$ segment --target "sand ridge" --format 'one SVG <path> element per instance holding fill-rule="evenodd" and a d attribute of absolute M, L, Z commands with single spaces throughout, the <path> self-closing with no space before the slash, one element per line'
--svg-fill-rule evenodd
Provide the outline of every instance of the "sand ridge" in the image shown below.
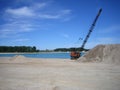
<path fill-rule="evenodd" d="M 120 44 L 113 44 L 109 45 L 98 45 L 89 51 L 82 57 L 81 57 L 77 60 L 80 62 L 96 62 L 100 63 L 113 64 L 120 64 Z"/>

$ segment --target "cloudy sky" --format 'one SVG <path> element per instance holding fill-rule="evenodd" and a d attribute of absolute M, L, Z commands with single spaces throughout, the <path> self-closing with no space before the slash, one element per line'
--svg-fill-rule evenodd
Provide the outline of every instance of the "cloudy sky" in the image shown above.
<path fill-rule="evenodd" d="M 120 0 L 0 0 L 0 46 L 19 46 L 23 45 L 28 46 L 35 46 L 39 49 L 53 49 L 61 47 L 61 48 L 66 47 L 66 48 L 73 47 L 80 47 L 95 17 L 98 12 L 98 11 L 101 7 L 103 10 L 99 18 L 94 30 L 91 35 L 85 47 L 87 48 L 91 48 L 98 44 L 114 44 L 119 43 L 120 45 L 120 39 L 119 41 L 120 35 L 120 4 L 119 6 Z"/>

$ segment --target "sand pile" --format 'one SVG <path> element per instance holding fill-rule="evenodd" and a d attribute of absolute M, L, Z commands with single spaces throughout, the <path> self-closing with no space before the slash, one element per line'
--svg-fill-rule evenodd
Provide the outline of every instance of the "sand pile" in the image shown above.
<path fill-rule="evenodd" d="M 16 60 L 21 60 L 25 59 L 25 57 L 21 55 L 15 55 L 15 56 L 10 59 L 15 61 Z"/>
<path fill-rule="evenodd" d="M 79 58 L 78 61 L 83 62 L 100 62 L 110 64 L 120 64 L 120 44 L 113 44 L 111 45 L 99 45 L 95 47 L 88 52 L 87 52 L 85 56 L 84 54 L 84 56 Z"/>
<path fill-rule="evenodd" d="M 25 56 L 19 55 L 17 55 L 15 56 L 11 58 L 10 57 L 10 62 L 18 63 L 22 63 L 27 62 L 27 58 Z"/>

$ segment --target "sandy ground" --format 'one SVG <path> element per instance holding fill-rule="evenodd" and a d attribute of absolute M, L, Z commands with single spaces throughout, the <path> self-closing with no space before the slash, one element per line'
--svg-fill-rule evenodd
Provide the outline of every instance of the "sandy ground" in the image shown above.
<path fill-rule="evenodd" d="M 63 59 L 42 59 L 22 58 L 18 58 L 14 60 L 9 58 L 0 58 L 0 90 L 120 90 L 120 65 L 111 64 L 95 63 L 82 63 L 71 60 Z"/>

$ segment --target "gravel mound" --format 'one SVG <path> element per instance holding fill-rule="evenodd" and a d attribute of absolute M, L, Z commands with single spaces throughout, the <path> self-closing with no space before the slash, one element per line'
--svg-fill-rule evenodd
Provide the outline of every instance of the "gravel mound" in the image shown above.
<path fill-rule="evenodd" d="M 79 58 L 78 61 L 81 62 L 100 62 L 110 64 L 120 64 L 120 44 L 112 44 L 110 45 L 98 45 L 85 54 L 84 56 Z"/>
<path fill-rule="evenodd" d="M 21 55 L 17 55 L 13 57 L 12 56 L 11 60 L 19 60 L 17 59 L 21 60 L 25 59 L 25 57 Z"/>
<path fill-rule="evenodd" d="M 11 58 L 10 57 L 10 62 L 17 63 L 24 63 L 28 61 L 26 57 L 22 55 L 17 55 L 15 56 Z"/>

